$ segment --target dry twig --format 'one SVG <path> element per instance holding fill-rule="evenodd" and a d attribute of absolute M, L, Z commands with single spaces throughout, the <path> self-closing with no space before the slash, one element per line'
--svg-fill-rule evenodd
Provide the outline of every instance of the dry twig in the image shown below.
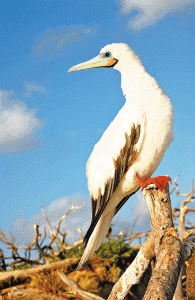
<path fill-rule="evenodd" d="M 40 262 L 43 259 L 46 264 L 49 259 L 54 259 L 58 261 L 63 260 L 65 252 L 74 248 L 83 243 L 83 241 L 81 228 L 76 228 L 80 236 L 80 240 L 75 242 L 71 245 L 66 245 L 65 238 L 68 232 L 60 233 L 60 226 L 63 220 L 68 216 L 71 211 L 81 209 L 84 205 L 76 207 L 73 201 L 73 205 L 61 219 L 59 220 L 57 228 L 53 229 L 52 225 L 42 205 L 41 208 L 48 224 L 50 229 L 51 238 L 47 245 L 43 245 L 44 241 L 45 241 L 47 236 L 46 231 L 46 227 L 44 227 L 44 234 L 42 240 L 39 231 L 39 225 L 35 224 L 34 227 L 35 232 L 33 241 L 29 245 L 23 246 L 25 247 L 16 246 L 14 237 L 10 234 L 11 238 L 11 242 L 6 236 L 0 229 L 0 240 L 4 243 L 8 245 L 11 250 L 12 256 L 10 257 L 5 257 L 2 250 L 0 254 L 0 269 L 6 270 L 7 268 L 11 266 L 15 267 L 15 265 L 24 263 L 34 265 L 41 265 L 44 263 Z M 38 252 L 38 257 L 35 259 L 31 259 L 31 252 L 35 250 L 39 251 Z M 53 250 L 52 245 L 54 241 L 57 241 L 59 248 L 58 252 Z M 19 250 L 25 250 L 25 255 L 20 255 Z M 58 234 L 62 234 L 62 241 L 59 237 Z M 8 259 L 12 259 L 14 261 L 7 262 Z"/>
<path fill-rule="evenodd" d="M 104 299 L 98 296 L 91 293 L 85 291 L 80 288 L 79 287 L 74 281 L 64 274 L 59 272 L 58 273 L 63 282 L 67 284 L 67 285 L 71 287 L 71 288 L 74 292 L 74 293 L 80 297 L 85 300 L 104 300 Z"/>

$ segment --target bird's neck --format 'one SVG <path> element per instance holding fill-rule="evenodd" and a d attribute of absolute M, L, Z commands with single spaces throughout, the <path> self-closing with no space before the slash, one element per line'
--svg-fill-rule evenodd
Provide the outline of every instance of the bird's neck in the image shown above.
<path fill-rule="evenodd" d="M 154 111 L 155 119 L 157 115 L 167 119 L 167 115 L 173 116 L 173 110 L 172 103 L 170 99 L 159 85 L 157 81 L 147 73 L 143 65 L 139 64 L 135 67 L 137 68 L 132 68 L 128 71 L 124 70 L 121 74 L 122 75 L 121 82 L 121 86 L 126 99 L 126 105 L 130 106 L 133 110 L 135 107 L 137 111 L 140 110 L 145 113 L 149 112 L 150 116 Z"/>
<path fill-rule="evenodd" d="M 159 105 L 162 99 L 162 94 L 165 94 L 163 90 L 159 85 L 157 81 L 147 73 L 144 67 L 141 63 L 135 63 L 133 66 L 132 63 L 130 68 L 127 67 L 122 70 L 121 75 L 121 87 L 123 91 L 123 93 L 126 99 L 126 103 L 132 105 L 136 103 L 141 106 L 150 106 L 150 104 L 154 105 L 154 98 L 155 100 L 155 105 Z"/>
<path fill-rule="evenodd" d="M 156 80 L 149 75 L 142 64 L 135 63 L 133 66 L 131 63 L 131 68 L 125 67 L 121 72 L 121 86 L 127 102 L 143 101 L 143 100 L 148 92 L 152 93 L 152 92 L 156 93 L 156 91 L 159 87 L 159 86 Z"/>

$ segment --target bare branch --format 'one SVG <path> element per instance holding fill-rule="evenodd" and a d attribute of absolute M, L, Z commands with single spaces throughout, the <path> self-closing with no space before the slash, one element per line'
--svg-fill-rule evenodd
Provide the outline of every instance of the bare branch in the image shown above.
<path fill-rule="evenodd" d="M 59 232 L 60 226 L 62 222 L 69 214 L 72 210 L 78 210 L 82 208 L 84 208 L 82 207 L 86 204 L 84 202 L 81 206 L 77 207 L 74 205 L 74 201 L 73 200 L 73 204 L 71 208 L 67 211 L 65 215 L 61 217 L 58 223 L 58 225 L 56 229 L 56 234 L 60 233 Z"/>
<path fill-rule="evenodd" d="M 179 176 L 179 175 L 175 178 L 174 183 L 177 196 L 182 197 L 187 197 L 190 195 L 188 194 L 180 194 L 179 186 L 178 186 L 177 182 L 176 182 Z M 193 188 L 193 182 L 192 184 L 192 190 Z"/>
<path fill-rule="evenodd" d="M 75 265 L 79 262 L 79 258 L 69 258 L 67 259 L 62 261 L 44 265 L 28 269 L 23 270 L 19 270 L 7 272 L 0 273 L 0 290 L 20 283 L 21 282 L 25 282 L 28 278 L 34 274 L 47 270 L 57 270 L 61 268 L 67 270 L 71 267 L 69 266 Z"/>
<path fill-rule="evenodd" d="M 78 231 L 80 238 L 81 239 L 83 239 L 82 231 L 80 227 L 74 229 L 77 231 Z"/>
<path fill-rule="evenodd" d="M 148 232 L 144 233 L 133 233 L 135 234 L 131 237 L 130 238 L 128 244 L 131 245 L 131 244 L 133 241 L 133 240 L 137 239 L 141 239 L 142 237 L 146 237 L 150 235 L 150 233 Z"/>
<path fill-rule="evenodd" d="M 6 270 L 6 265 L 4 255 L 2 249 L 0 249 L 0 263 L 1 261 L 0 271 L 5 270 Z"/>
<path fill-rule="evenodd" d="M 195 234 L 191 234 L 189 235 L 185 238 L 183 243 L 184 253 L 184 261 L 188 261 L 189 259 L 192 255 L 195 249 Z"/>
<path fill-rule="evenodd" d="M 15 265 L 24 263 L 34 265 L 39 265 L 43 263 L 38 261 L 42 259 L 47 263 L 49 259 L 55 259 L 59 261 L 64 258 L 64 252 L 72 249 L 83 243 L 82 233 L 81 228 L 76 228 L 80 236 L 80 240 L 76 242 L 71 245 L 67 245 L 65 242 L 65 237 L 69 231 L 62 233 L 60 231 L 60 224 L 67 216 L 72 210 L 76 210 L 82 208 L 84 204 L 80 207 L 76 207 L 73 202 L 72 206 L 64 216 L 62 217 L 58 223 L 58 228 L 54 230 L 50 221 L 49 220 L 43 207 L 41 204 L 41 208 L 51 231 L 51 238 L 48 244 L 43 246 L 43 242 L 44 242 L 47 236 L 46 230 L 46 226 L 44 226 L 44 235 L 41 240 L 41 235 L 39 232 L 39 225 L 35 224 L 34 227 L 35 232 L 33 241 L 29 244 L 25 246 L 18 246 L 18 244 L 15 245 L 15 239 L 10 232 L 10 237 L 11 243 L 4 233 L 0 230 L 0 241 L 8 245 L 11 251 L 11 258 L 6 258 L 1 255 L 0 258 L 0 264 L 1 262 L 0 268 L 4 269 L 11 266 L 15 267 Z M 31 251 L 35 251 L 33 250 L 38 250 L 39 256 L 35 259 L 31 260 Z M 57 241 L 59 246 L 59 251 L 55 251 L 52 247 L 53 241 Z M 19 250 L 24 250 L 24 254 L 22 256 L 19 254 Z M 8 263 L 4 262 L 8 259 L 13 259 L 13 261 Z M 62 234 L 62 239 L 58 238 L 58 234 Z"/>
<path fill-rule="evenodd" d="M 39 225 L 36 225 L 35 223 L 34 227 L 35 233 L 34 237 L 34 241 L 33 242 L 37 249 L 40 254 L 40 258 L 43 257 L 55 258 L 55 259 L 59 260 L 61 259 L 56 256 L 50 253 L 48 253 L 45 251 L 44 253 L 43 249 L 46 248 L 48 249 L 48 245 L 45 247 L 41 248 L 38 243 L 38 239 L 40 235 L 39 232 Z"/>
<path fill-rule="evenodd" d="M 154 269 L 145 294 L 143 299 L 146 300 L 150 299 L 151 300 L 155 299 L 164 300 L 171 300 L 174 294 L 180 272 L 182 261 L 182 245 L 176 228 L 174 228 L 172 217 L 172 213 L 170 199 L 169 194 L 168 186 L 161 192 L 157 189 L 149 189 L 149 186 L 144 189 L 144 198 L 145 198 L 150 211 L 151 223 L 152 231 L 154 238 L 156 258 L 156 264 Z"/>
<path fill-rule="evenodd" d="M 53 229 L 50 221 L 49 220 L 49 219 L 46 214 L 44 209 L 42 205 L 41 208 L 45 217 L 46 220 L 50 228 L 50 231 L 52 239 L 51 238 L 50 245 L 51 245 L 56 238 L 57 241 L 59 246 L 61 247 L 61 241 L 58 236 L 57 237 L 58 232 L 56 233 Z"/>
<path fill-rule="evenodd" d="M 154 256 L 155 255 L 154 248 L 154 244 L 153 235 L 151 234 L 147 241 L 145 243 L 141 248 L 133 262 L 131 264 L 115 285 L 113 288 L 108 300 L 122 300 L 128 293 L 130 289 L 133 285 L 138 283 L 143 275 L 143 274 L 147 268 L 151 260 Z"/>
<path fill-rule="evenodd" d="M 192 200 L 192 197 L 194 193 L 194 188 L 192 188 L 191 192 L 190 193 L 189 195 L 188 193 L 188 199 L 182 202 L 180 209 L 179 224 L 179 228 L 182 235 L 182 239 L 183 239 L 189 234 L 185 227 L 185 216 L 188 211 L 188 207 L 185 205 L 188 203 Z M 193 183 L 192 186 L 193 187 Z"/>
<path fill-rule="evenodd" d="M 140 214 L 139 212 L 133 223 L 131 227 L 130 232 L 128 236 L 131 236 L 133 232 L 133 229 L 140 215 Z"/>
<path fill-rule="evenodd" d="M 104 299 L 98 296 L 91 293 L 85 291 L 80 288 L 79 287 L 74 281 L 64 274 L 59 272 L 58 273 L 63 282 L 65 282 L 68 286 L 72 287 L 71 288 L 75 293 L 77 295 L 83 299 L 86 300 L 104 300 Z"/>
<path fill-rule="evenodd" d="M 68 245 L 68 246 L 64 244 L 63 247 L 64 250 L 70 250 L 82 244 L 83 244 L 83 239 L 82 239 L 78 241 L 77 241 L 73 244 L 72 245 Z"/>
<path fill-rule="evenodd" d="M 56 231 L 56 233 L 53 229 L 51 223 L 48 218 L 44 209 L 42 205 L 41 208 L 48 224 L 50 228 L 50 232 L 52 237 L 50 243 L 49 242 L 48 247 L 53 243 L 56 238 L 58 244 L 61 249 L 62 245 L 62 242 L 58 236 L 58 235 L 60 231 L 60 226 L 62 222 L 69 214 L 72 210 L 77 210 L 82 208 L 85 204 L 84 202 L 81 206 L 77 207 L 74 205 L 74 201 L 73 200 L 73 204 L 71 208 L 67 211 L 65 215 L 61 217 L 58 223 L 58 225 L 56 229 L 55 227 Z M 63 236 L 66 234 L 60 234 Z M 73 246 L 72 248 L 74 248 Z"/>

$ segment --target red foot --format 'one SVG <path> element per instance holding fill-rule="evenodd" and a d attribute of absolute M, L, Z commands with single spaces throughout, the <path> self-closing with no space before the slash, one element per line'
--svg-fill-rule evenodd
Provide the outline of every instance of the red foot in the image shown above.
<path fill-rule="evenodd" d="M 146 186 L 150 184 L 154 184 L 158 187 L 160 191 L 164 191 L 163 190 L 166 186 L 169 181 L 171 180 L 170 177 L 166 176 L 159 176 L 152 178 L 150 178 L 145 181 L 143 181 L 136 173 L 135 177 L 138 182 L 142 188 L 142 192 L 143 190 Z"/>

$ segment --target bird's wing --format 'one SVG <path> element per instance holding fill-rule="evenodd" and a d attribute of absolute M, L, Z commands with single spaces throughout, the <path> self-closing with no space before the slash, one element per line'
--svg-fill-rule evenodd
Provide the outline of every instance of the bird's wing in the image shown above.
<path fill-rule="evenodd" d="M 105 172 L 108 172 L 108 165 L 106 165 L 106 158 L 108 161 L 108 157 L 106 157 L 105 161 L 105 170 L 99 174 L 99 178 L 103 177 L 102 175 L 103 173 L 106 179 L 104 182 L 104 188 L 101 188 L 99 183 L 98 193 L 93 194 L 91 190 L 92 221 L 90 227 L 85 236 L 84 240 L 85 244 L 86 244 L 95 227 L 111 197 L 114 192 L 119 184 L 123 176 L 136 159 L 140 149 L 141 145 L 141 141 L 139 141 L 143 139 L 143 131 L 141 127 L 141 122 L 137 124 L 133 123 L 129 130 L 128 128 L 128 133 L 123 131 L 124 138 L 123 141 L 122 146 L 119 150 L 117 155 L 115 158 L 111 157 L 112 161 L 110 167 L 110 169 L 114 168 L 114 170 L 105 176 Z M 91 168 L 93 168 L 94 174 L 94 182 L 96 179 L 98 171 L 97 166 L 98 162 L 97 156 L 94 155 L 95 157 L 93 162 L 91 162 L 91 156 L 89 160 L 87 168 L 89 168 L 89 164 L 92 164 Z M 130 195 L 128 195 L 122 199 L 120 203 L 116 206 L 116 212 L 120 209 L 125 202 L 126 202 Z M 102 153 L 105 153 L 106 149 L 102 149 Z M 120 147 L 122 143 L 118 143 L 118 147 Z M 103 143 L 98 145 L 103 147 Z M 110 145 L 110 152 L 112 148 L 112 145 Z M 102 163 L 102 170 L 104 166 Z M 121 138 L 121 131 L 120 136 Z"/>

